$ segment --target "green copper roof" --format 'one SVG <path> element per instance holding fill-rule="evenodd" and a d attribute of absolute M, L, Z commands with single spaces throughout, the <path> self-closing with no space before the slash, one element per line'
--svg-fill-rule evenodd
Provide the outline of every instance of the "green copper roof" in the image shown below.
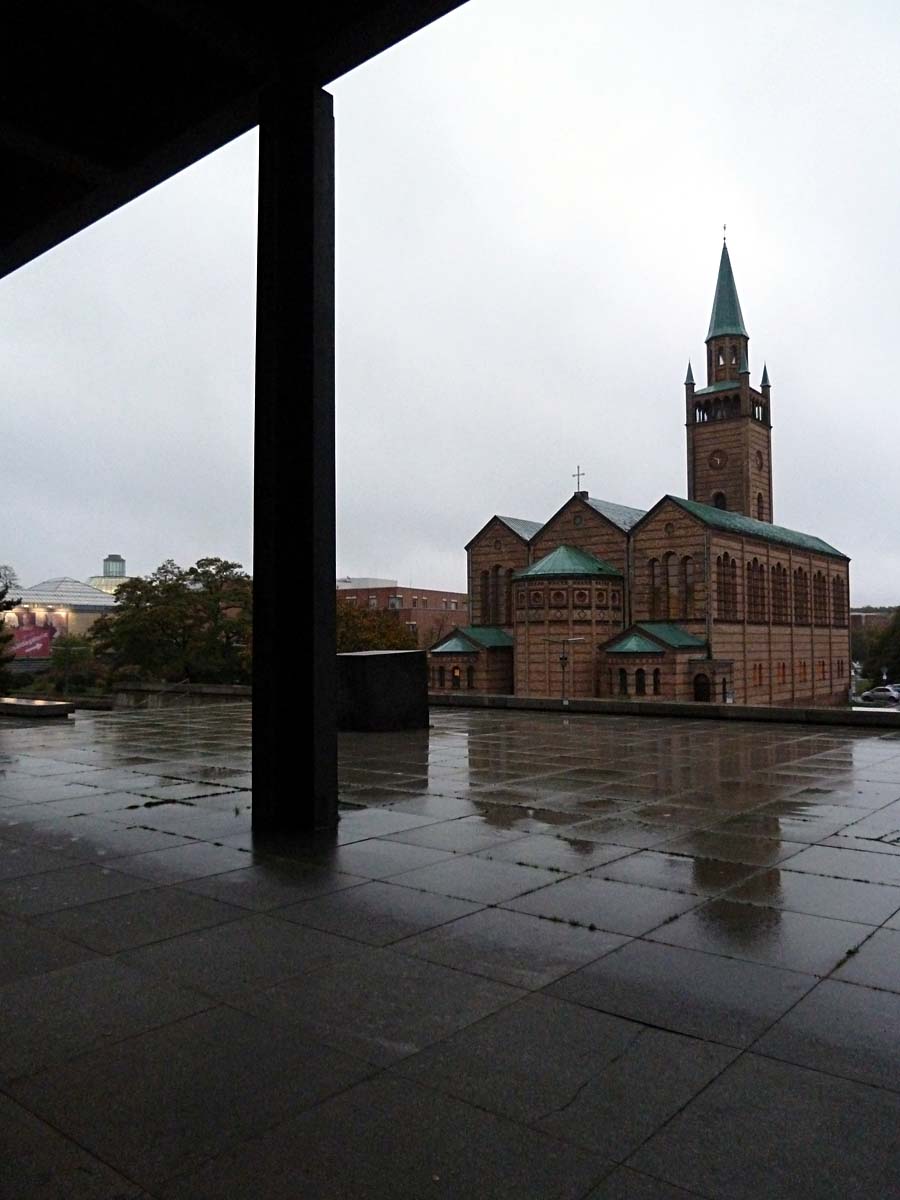
<path fill-rule="evenodd" d="M 467 626 L 460 629 L 465 636 L 488 648 L 501 647 L 511 647 L 514 643 L 513 638 L 501 628 L 490 626 Z"/>
<path fill-rule="evenodd" d="M 738 392 L 740 388 L 740 381 L 735 379 L 716 382 L 706 387 L 695 391 L 695 396 L 701 396 L 726 391 Z"/>
<path fill-rule="evenodd" d="M 586 552 L 571 546 L 561 545 L 527 568 L 514 575 L 514 579 L 550 577 L 589 576 L 611 576 L 621 579 L 621 572 L 610 564 Z"/>
<path fill-rule="evenodd" d="M 455 628 L 444 640 L 431 649 L 430 653 L 475 653 L 482 648 L 493 648 L 512 647 L 514 643 L 512 637 L 501 628 L 490 626 L 469 626 Z"/>
<path fill-rule="evenodd" d="M 636 632 L 630 632 L 606 648 L 606 654 L 664 654 L 665 650 L 654 642 Z"/>
<path fill-rule="evenodd" d="M 761 382 L 761 387 L 771 387 L 767 371 L 767 366 L 764 362 L 764 367 Z"/>
<path fill-rule="evenodd" d="M 666 496 L 671 500 L 699 519 L 705 524 L 723 531 L 759 539 L 843 559 L 848 557 L 819 538 L 774 525 L 734 512 L 693 501 L 671 496 Z"/>
<path fill-rule="evenodd" d="M 704 649 L 706 645 L 705 641 L 685 631 L 675 624 L 668 622 L 640 622 L 633 626 L 617 639 L 607 646 L 606 653 L 623 654 L 665 654 L 664 646 L 674 649 Z"/>
<path fill-rule="evenodd" d="M 668 622 L 639 622 L 636 627 L 653 635 L 673 648 L 700 648 L 705 647 L 706 643 L 704 639 L 699 638 L 682 629 L 678 625 Z"/>
<path fill-rule="evenodd" d="M 477 653 L 479 648 L 472 640 L 465 638 L 458 633 L 454 633 L 444 642 L 432 648 L 431 653 L 449 654 L 470 653 Z"/>
<path fill-rule="evenodd" d="M 626 532 L 646 514 L 644 510 L 640 510 L 609 502 L 588 497 L 586 502 L 596 511 L 608 519 L 622 530 Z"/>
<path fill-rule="evenodd" d="M 542 528 L 542 523 L 511 517 L 498 516 L 498 519 L 508 526 L 512 531 L 526 540 L 530 539 L 538 530 Z"/>
<path fill-rule="evenodd" d="M 733 334 L 749 337 L 744 324 L 727 247 L 723 245 L 713 306 L 707 341 L 716 336 Z"/>
<path fill-rule="evenodd" d="M 684 381 L 686 385 L 691 385 L 695 383 L 692 371 L 691 363 L 689 359 L 685 381 Z"/>

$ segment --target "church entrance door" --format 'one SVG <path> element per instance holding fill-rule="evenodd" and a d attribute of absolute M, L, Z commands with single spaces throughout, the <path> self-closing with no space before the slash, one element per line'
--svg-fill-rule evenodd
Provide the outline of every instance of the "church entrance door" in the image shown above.
<path fill-rule="evenodd" d="M 702 673 L 698 673 L 694 678 L 693 684 L 694 690 L 694 701 L 709 702 L 711 698 L 711 687 L 709 677 Z"/>

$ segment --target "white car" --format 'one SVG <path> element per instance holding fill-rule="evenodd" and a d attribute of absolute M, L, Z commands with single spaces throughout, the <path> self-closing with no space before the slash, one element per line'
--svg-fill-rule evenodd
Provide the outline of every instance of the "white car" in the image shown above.
<path fill-rule="evenodd" d="M 861 702 L 873 704 L 896 704 L 900 703 L 900 685 L 892 684 L 889 684 L 865 691 L 859 698 Z"/>

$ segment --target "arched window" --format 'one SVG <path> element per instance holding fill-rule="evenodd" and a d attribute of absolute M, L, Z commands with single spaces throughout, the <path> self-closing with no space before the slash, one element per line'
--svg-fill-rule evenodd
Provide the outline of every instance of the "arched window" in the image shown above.
<path fill-rule="evenodd" d="M 451 685 L 453 689 L 459 689 L 461 686 L 461 670 L 459 666 L 453 666 L 451 672 Z"/>
<path fill-rule="evenodd" d="M 723 350 L 720 348 L 717 353 L 717 365 L 721 367 L 725 365 L 725 358 Z"/>
<path fill-rule="evenodd" d="M 694 567 L 693 558 L 689 555 L 683 557 L 681 561 L 681 577 L 682 615 L 686 618 L 692 618 L 694 614 Z"/>
<path fill-rule="evenodd" d="M 512 579 L 513 573 L 513 568 L 507 568 L 505 578 L 505 625 L 512 625 L 513 621 L 512 603 L 513 597 Z"/>
<path fill-rule="evenodd" d="M 846 591 L 845 582 L 841 577 L 835 576 L 832 580 L 832 615 L 833 625 L 842 627 L 847 625 Z"/>
<path fill-rule="evenodd" d="M 726 553 L 717 558 L 717 577 L 716 581 L 717 601 L 717 619 L 733 621 L 738 619 L 737 592 L 737 561 Z"/>
<path fill-rule="evenodd" d="M 650 559 L 649 566 L 650 594 L 650 620 L 657 620 L 663 615 L 662 602 L 661 576 L 659 559 Z"/>
<path fill-rule="evenodd" d="M 723 677 L 721 681 L 721 701 L 723 704 L 727 703 L 727 683 L 725 678 Z"/>
<path fill-rule="evenodd" d="M 487 625 L 491 623 L 490 602 L 490 576 L 488 570 L 483 570 L 480 575 L 480 623 Z"/>
<path fill-rule="evenodd" d="M 797 568 L 794 572 L 794 624 L 809 624 L 809 581 L 807 573 L 801 568 Z"/>
<path fill-rule="evenodd" d="M 813 578 L 813 616 L 815 625 L 828 625 L 827 601 L 827 582 L 821 571 L 817 571 Z"/>
<path fill-rule="evenodd" d="M 643 668 L 638 668 L 635 674 L 635 690 L 636 694 L 642 696 L 646 694 L 646 676 Z"/>
<path fill-rule="evenodd" d="M 653 672 L 653 694 L 657 695 L 661 694 L 661 670 L 657 667 Z"/>
<path fill-rule="evenodd" d="M 757 498 L 757 518 L 760 522 L 764 520 L 764 503 L 762 493 L 758 493 Z"/>
<path fill-rule="evenodd" d="M 727 502 L 725 494 L 720 491 L 716 491 L 711 498 L 714 506 L 722 510 L 727 510 Z"/>
<path fill-rule="evenodd" d="M 680 615 L 678 568 L 678 560 L 675 553 L 669 551 L 664 558 L 664 578 L 665 600 L 663 610 L 664 619 L 670 620 Z"/>
<path fill-rule="evenodd" d="M 443 689 L 445 686 L 445 669 L 442 665 L 438 669 L 438 687 Z"/>
<path fill-rule="evenodd" d="M 619 695 L 628 695 L 628 678 L 626 669 L 620 667 L 619 672 Z"/>
<path fill-rule="evenodd" d="M 473 666 L 468 666 L 466 672 L 467 688 L 470 690 L 474 688 L 474 683 L 475 671 Z"/>
<path fill-rule="evenodd" d="M 489 624 L 495 625 L 500 623 L 504 609 L 502 601 L 502 593 L 503 583 L 501 566 L 497 564 L 492 568 L 491 589 L 490 616 Z"/>
<path fill-rule="evenodd" d="M 764 563 L 759 563 L 755 565 L 756 579 L 757 601 L 757 610 L 758 614 L 757 619 L 761 622 L 765 622 L 767 618 L 766 587 L 766 568 Z"/>
<path fill-rule="evenodd" d="M 774 624 L 789 624 L 788 572 L 781 563 L 777 563 L 771 569 L 772 581 L 772 618 Z"/>

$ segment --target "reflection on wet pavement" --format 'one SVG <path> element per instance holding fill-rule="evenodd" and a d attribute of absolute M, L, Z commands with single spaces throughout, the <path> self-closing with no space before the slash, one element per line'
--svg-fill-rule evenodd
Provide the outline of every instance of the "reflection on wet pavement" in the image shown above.
<path fill-rule="evenodd" d="M 896 1036 L 900 1017 L 900 732 L 529 712 L 435 710 L 428 732 L 341 735 L 339 834 L 327 843 L 251 833 L 250 708 L 240 705 L 189 711 L 88 716 L 60 728 L 0 728 L 0 983 L 7 1048 L 0 1056 L 0 1129 L 11 1147 L 12 1195 L 210 1200 L 228 1195 L 289 1200 L 298 1195 L 417 1200 L 423 1195 L 574 1200 L 632 1197 L 900 1197 L 896 1131 L 900 1110 Z M 284 783 L 299 794 L 306 784 L 299 750 Z"/>

